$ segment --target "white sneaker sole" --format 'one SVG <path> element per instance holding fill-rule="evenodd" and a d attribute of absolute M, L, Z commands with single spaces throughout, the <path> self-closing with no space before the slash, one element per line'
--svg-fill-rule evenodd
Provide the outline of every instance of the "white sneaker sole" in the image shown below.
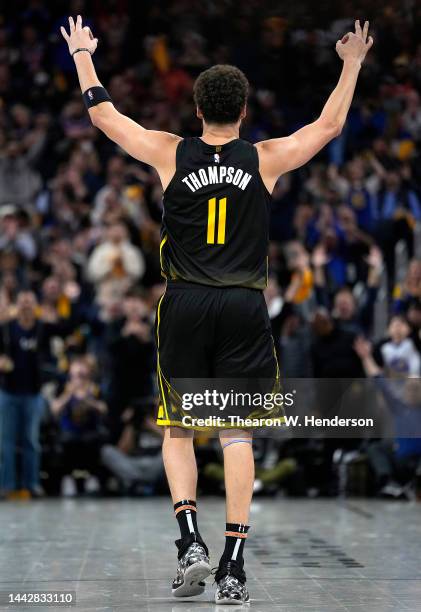
<path fill-rule="evenodd" d="M 215 594 L 215 603 L 219 605 L 246 605 L 250 604 L 250 599 L 244 602 L 243 601 L 227 598 L 221 599 L 217 599 Z"/>
<path fill-rule="evenodd" d="M 177 598 L 184 597 L 190 597 L 202 594 L 206 588 L 198 583 L 205 580 L 211 574 L 211 568 L 209 564 L 204 561 L 200 561 L 193 564 L 186 569 L 184 576 L 184 583 L 175 589 L 172 589 L 172 595 Z"/>

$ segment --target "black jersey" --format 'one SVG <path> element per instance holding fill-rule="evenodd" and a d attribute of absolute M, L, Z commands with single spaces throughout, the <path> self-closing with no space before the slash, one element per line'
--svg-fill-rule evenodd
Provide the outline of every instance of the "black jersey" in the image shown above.
<path fill-rule="evenodd" d="M 199 138 L 187 138 L 179 142 L 176 157 L 176 172 L 164 194 L 163 201 L 164 208 L 160 252 L 162 275 L 168 279 L 178 279 L 213 286 L 239 286 L 260 289 L 265 288 L 267 281 L 267 254 L 269 234 L 269 207 L 271 198 L 260 176 L 257 150 L 252 144 L 239 138 L 219 146 L 206 144 Z"/>

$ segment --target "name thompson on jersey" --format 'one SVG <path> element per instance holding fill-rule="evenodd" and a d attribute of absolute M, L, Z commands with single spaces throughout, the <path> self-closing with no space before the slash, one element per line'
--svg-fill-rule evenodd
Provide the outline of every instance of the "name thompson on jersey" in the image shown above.
<path fill-rule="evenodd" d="M 222 145 L 209 145 L 197 137 L 182 139 L 178 145 L 176 155 L 176 172 L 164 193 L 160 257 L 163 276 L 169 280 L 181 280 L 203 285 L 235 287 L 239 286 L 255 289 L 264 289 L 267 282 L 267 256 L 271 197 L 262 180 L 259 170 L 259 161 L 257 149 L 253 144 L 238 138 Z"/>
<path fill-rule="evenodd" d="M 182 182 L 186 184 L 191 191 L 194 192 L 203 187 L 213 184 L 217 184 L 228 183 L 236 186 L 243 191 L 244 191 L 252 178 L 252 175 L 238 168 L 238 169 L 232 166 L 225 166 L 209 166 L 206 168 L 201 168 L 196 172 L 192 172 L 183 178 Z"/>

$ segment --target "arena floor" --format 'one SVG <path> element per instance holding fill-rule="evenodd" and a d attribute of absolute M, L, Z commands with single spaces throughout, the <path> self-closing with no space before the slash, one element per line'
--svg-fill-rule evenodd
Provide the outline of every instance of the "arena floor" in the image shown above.
<path fill-rule="evenodd" d="M 421 505 L 355 500 L 342 503 L 332 500 L 256 500 L 253 505 L 251 524 L 253 528 L 247 546 L 247 573 L 252 600 L 251 609 L 257 612 L 384 612 L 421 612 Z M 26 503 L 2 503 L 0 507 L 0 591 L 60 590 L 77 592 L 77 609 L 85 611 L 218 612 L 233 610 L 233 606 L 214 606 L 211 579 L 206 594 L 194 600 L 181 601 L 171 598 L 170 585 L 175 569 L 175 548 L 172 542 L 178 535 L 168 500 L 160 498 L 147 500 L 49 501 Z M 201 532 L 211 547 L 212 561 L 216 563 L 223 543 L 224 507 L 220 499 L 205 499 L 199 505 Z M 14 604 L 0 609 L 29 610 Z M 63 608 L 41 606 L 47 610 L 58 610 Z"/>

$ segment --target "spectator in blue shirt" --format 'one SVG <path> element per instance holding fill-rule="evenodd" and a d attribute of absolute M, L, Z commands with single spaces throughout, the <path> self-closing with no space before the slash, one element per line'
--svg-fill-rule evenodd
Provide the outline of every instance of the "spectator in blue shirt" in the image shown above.
<path fill-rule="evenodd" d="M 1 454 L 0 469 L 0 488 L 6 495 L 23 488 L 34 496 L 40 495 L 39 470 L 40 447 L 39 440 L 40 425 L 44 409 L 44 401 L 40 391 L 42 380 L 42 360 L 48 349 L 49 339 L 55 327 L 36 318 L 37 300 L 33 291 L 23 290 L 18 294 L 16 304 L 16 317 L 0 327 L 0 371 L 1 375 L 0 394 L 0 418 L 2 422 L 0 445 Z M 22 454 L 22 473 L 18 476 L 16 468 L 16 452 L 19 442 L 21 442 Z"/>

